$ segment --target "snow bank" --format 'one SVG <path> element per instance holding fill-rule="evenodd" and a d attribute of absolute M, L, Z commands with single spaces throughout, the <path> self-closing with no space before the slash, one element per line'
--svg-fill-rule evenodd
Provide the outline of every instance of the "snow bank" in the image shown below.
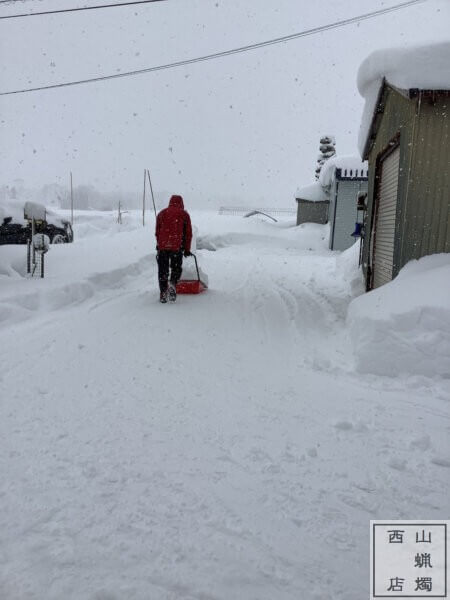
<path fill-rule="evenodd" d="M 439 43 L 406 48 L 393 48 L 374 51 L 364 60 L 359 69 L 357 79 L 358 90 L 365 100 L 365 105 L 359 134 L 358 147 L 362 157 L 380 87 L 384 79 L 393 86 L 405 90 L 413 88 L 426 89 L 450 89 L 449 65 L 450 61 L 450 42 L 446 41 Z"/>
<path fill-rule="evenodd" d="M 326 161 L 321 171 L 319 179 L 320 185 L 323 187 L 327 187 L 331 186 L 335 176 L 336 169 L 342 169 L 343 171 L 347 170 L 348 176 L 367 176 L 368 165 L 367 162 L 362 162 L 359 156 L 353 155 L 343 155 L 341 156 L 336 156 Z"/>
<path fill-rule="evenodd" d="M 355 297 L 364 293 L 364 283 L 361 270 L 358 266 L 359 260 L 360 244 L 357 240 L 355 243 L 347 249 L 337 254 L 336 263 L 337 272 L 343 283 L 345 283 L 350 293 Z"/>
<path fill-rule="evenodd" d="M 361 372 L 365 372 L 391 376 L 402 374 L 419 374 L 427 376 L 437 376 L 450 377 L 450 254 L 439 254 L 412 261 L 403 268 L 397 278 L 385 285 L 352 301 L 349 307 L 347 319 L 356 359 L 357 369 Z"/>
<path fill-rule="evenodd" d="M 296 195 L 296 199 L 302 199 L 315 202 L 325 201 L 329 200 L 322 186 L 319 182 L 314 182 L 314 183 L 297 189 Z"/>

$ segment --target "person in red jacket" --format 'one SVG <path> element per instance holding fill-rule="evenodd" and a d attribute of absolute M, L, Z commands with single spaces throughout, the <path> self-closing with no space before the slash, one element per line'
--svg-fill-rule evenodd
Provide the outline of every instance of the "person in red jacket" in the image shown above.
<path fill-rule="evenodd" d="M 158 273 L 160 292 L 160 301 L 164 303 L 168 300 L 176 301 L 176 285 L 181 276 L 183 255 L 189 257 L 192 238 L 191 220 L 188 212 L 184 210 L 183 197 L 174 194 L 170 199 L 168 207 L 159 213 L 156 220 L 156 229 Z M 170 284 L 169 281 L 169 268 L 170 270 Z"/>

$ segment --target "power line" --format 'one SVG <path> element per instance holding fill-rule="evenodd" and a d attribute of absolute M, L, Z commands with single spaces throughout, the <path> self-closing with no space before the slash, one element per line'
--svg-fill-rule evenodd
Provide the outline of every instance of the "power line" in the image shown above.
<path fill-rule="evenodd" d="M 55 14 L 76 12 L 80 11 L 93 10 L 108 8 L 121 7 L 133 5 L 139 5 L 166 1 L 168 0 L 136 0 L 130 1 L 122 2 L 114 4 L 108 4 L 92 6 L 81 7 L 66 9 L 60 9 L 56 10 L 27 13 L 8 15 L 4 16 L 0 16 L 0 19 L 7 19 L 27 17 L 34 16 L 39 16 Z M 3 0 L 6 1 L 11 1 L 9 0 Z"/>
<path fill-rule="evenodd" d="M 296 39 L 316 34 L 325 31 L 349 25 L 356 22 L 371 19 L 391 12 L 396 11 L 421 3 L 427 2 L 430 0 L 410 0 L 400 4 L 361 15 L 342 20 L 281 37 L 216 53 L 194 58 L 137 70 L 75 81 L 5 92 L 0 92 L 0 96 L 47 90 L 84 84 L 154 72 L 193 64 L 199 62 L 203 62 L 244 52 L 290 41 Z"/>

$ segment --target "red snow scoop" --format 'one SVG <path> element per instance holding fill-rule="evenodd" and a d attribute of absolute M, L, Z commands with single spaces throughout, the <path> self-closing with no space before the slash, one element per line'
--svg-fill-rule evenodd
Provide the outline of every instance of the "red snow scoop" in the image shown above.
<path fill-rule="evenodd" d="M 193 280 L 179 280 L 176 286 L 176 290 L 177 294 L 198 294 L 203 292 L 207 289 L 207 285 L 201 281 L 198 266 L 197 260 L 195 254 L 190 255 L 194 258 L 197 274 L 197 279 Z"/>

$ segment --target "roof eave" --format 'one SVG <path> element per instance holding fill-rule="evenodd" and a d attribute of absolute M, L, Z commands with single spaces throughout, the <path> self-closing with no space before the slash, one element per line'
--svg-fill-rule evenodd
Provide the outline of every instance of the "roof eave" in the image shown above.
<path fill-rule="evenodd" d="M 381 114 L 383 114 L 384 110 L 383 100 L 387 82 L 385 77 L 383 79 L 379 89 L 377 98 L 373 112 L 371 122 L 364 146 L 363 151 L 362 160 L 368 160 L 368 158 L 370 151 L 375 139 L 375 125 L 377 120 L 379 120 Z"/>
<path fill-rule="evenodd" d="M 422 97 L 432 97 L 439 96 L 450 97 L 450 90 L 412 88 L 408 89 L 402 89 L 390 84 L 384 77 L 378 93 L 378 94 L 372 117 L 370 128 L 365 142 L 362 156 L 363 160 L 367 160 L 371 149 L 375 140 L 376 134 L 377 126 L 382 114 L 384 113 L 385 104 L 384 102 L 387 89 L 391 89 L 408 99 L 416 99 L 419 95 Z"/>

